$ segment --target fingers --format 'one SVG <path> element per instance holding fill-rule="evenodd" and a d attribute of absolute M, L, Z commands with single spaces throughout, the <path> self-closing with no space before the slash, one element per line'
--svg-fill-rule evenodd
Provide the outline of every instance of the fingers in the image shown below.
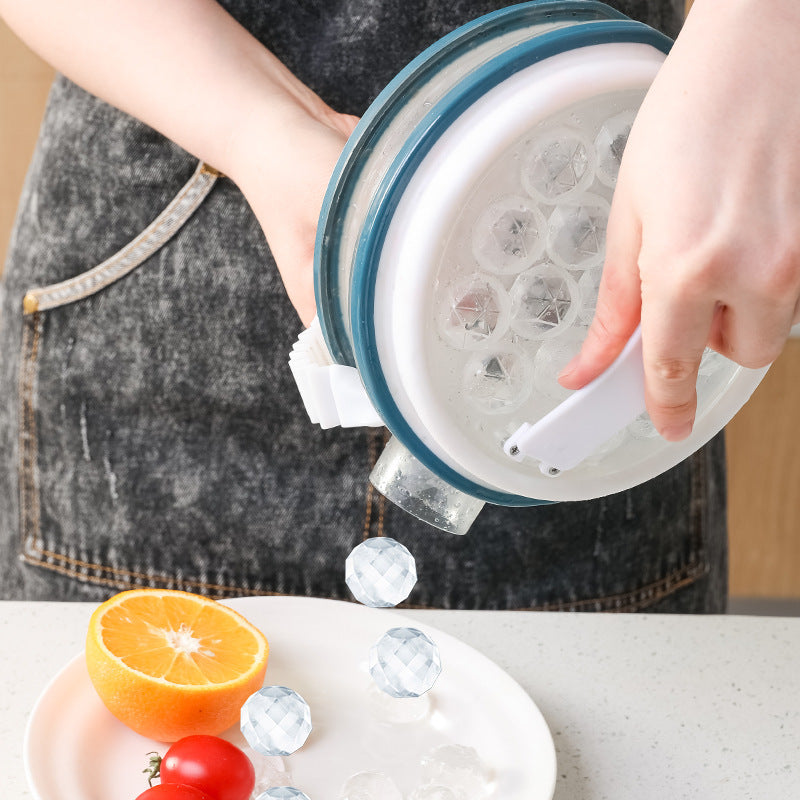
<path fill-rule="evenodd" d="M 320 119 L 348 139 L 361 119 L 358 116 L 336 112 L 327 105 L 320 113 Z"/>
<path fill-rule="evenodd" d="M 640 224 L 619 188 L 614 198 L 608 225 L 605 263 L 597 301 L 595 315 L 579 354 L 564 369 L 558 378 L 561 385 L 569 389 L 581 388 L 602 373 L 617 357 L 640 321 L 641 293 L 639 271 L 637 262 L 640 248 Z"/>
<path fill-rule="evenodd" d="M 352 134 L 360 119 L 358 116 L 346 114 L 339 115 L 340 121 L 339 128 L 344 135 L 348 137 Z"/>
<path fill-rule="evenodd" d="M 791 332 L 792 325 L 800 320 L 800 251 L 797 246 L 782 244 L 781 235 L 768 232 L 758 237 L 759 247 L 748 249 L 745 241 L 711 256 L 704 270 L 713 279 L 710 286 L 722 299 L 715 316 L 709 339 L 709 346 L 731 360 L 747 368 L 756 369 L 768 366 L 779 356 Z M 715 261 L 720 263 L 714 270 Z"/>
<path fill-rule="evenodd" d="M 646 404 L 650 418 L 662 437 L 669 441 L 682 441 L 691 433 L 696 413 L 696 386 L 698 369 L 717 310 L 717 304 L 706 296 L 693 291 L 685 285 L 670 285 L 665 281 L 651 288 L 646 283 L 643 289 L 642 316 L 642 333 Z"/>
<path fill-rule="evenodd" d="M 797 317 L 797 308 L 791 296 L 780 298 L 760 297 L 754 292 L 732 305 L 722 305 L 717 309 L 708 342 L 709 346 L 726 357 L 745 367 L 756 369 L 769 365 L 778 357 L 790 333 L 792 325 Z"/>

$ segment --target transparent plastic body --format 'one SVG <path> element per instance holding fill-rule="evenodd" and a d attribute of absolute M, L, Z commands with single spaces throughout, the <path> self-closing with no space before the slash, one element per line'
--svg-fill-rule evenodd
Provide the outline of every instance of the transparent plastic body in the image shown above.
<path fill-rule="evenodd" d="M 578 350 L 593 316 L 605 249 L 605 232 L 619 164 L 634 116 L 664 57 L 663 47 L 636 41 L 581 45 L 531 63 L 475 97 L 452 117 L 451 91 L 499 54 L 549 31 L 583 22 L 579 19 L 502 30 L 474 40 L 429 71 L 417 67 L 403 90 L 385 98 L 387 109 L 352 150 L 353 163 L 332 195 L 330 213 L 320 226 L 323 257 L 319 274 L 326 275 L 333 289 L 327 297 L 323 280 L 319 286 L 328 308 L 328 340 L 340 342 L 344 361 L 351 346 L 366 389 L 390 429 L 404 441 L 393 438 L 370 477 L 377 489 L 407 512 L 443 530 L 464 534 L 484 503 L 452 487 L 440 474 L 493 502 L 581 500 L 624 490 L 668 469 L 705 442 L 733 415 L 758 382 L 732 363 L 708 356 L 699 377 L 697 437 L 678 448 L 660 439 L 644 416 L 609 438 L 584 461 L 556 479 L 544 476 L 533 458 L 516 461 L 503 451 L 504 443 L 523 425 L 537 422 L 570 396 L 557 382 L 558 372 Z"/>
<path fill-rule="evenodd" d="M 571 396 L 557 381 L 558 372 L 579 349 L 594 311 L 595 291 L 605 250 L 605 226 L 613 188 L 597 174 L 599 134 L 635 113 L 665 57 L 650 45 L 613 43 L 572 49 L 524 68 L 481 96 L 444 130 L 403 186 L 383 238 L 367 326 L 371 324 L 381 372 L 365 359 L 359 367 L 379 390 L 381 378 L 396 408 L 414 435 L 406 444 L 425 465 L 442 476 L 454 472 L 479 487 L 476 492 L 492 503 L 491 491 L 540 501 L 583 500 L 623 491 L 671 468 L 713 436 L 748 398 L 763 374 L 721 359 L 707 365 L 698 383 L 699 407 L 695 428 L 688 440 L 676 444 L 646 435 L 646 423 L 631 416 L 631 430 L 610 434 L 577 465 L 556 475 L 543 472 L 535 458 L 513 459 L 503 446 L 524 425 L 534 425 Z M 570 140 L 579 152 L 574 179 L 561 175 L 562 186 L 575 183 L 544 200 L 531 196 L 522 175 L 537 158 L 536 150 L 572 129 L 578 132 Z M 462 347 L 466 330 L 458 332 L 453 314 L 447 319 L 448 335 L 443 335 L 442 316 L 457 298 L 451 289 L 465 286 L 491 286 L 490 318 L 476 319 L 491 335 Z M 545 247 L 531 266 L 521 257 L 516 274 L 509 269 L 508 252 L 524 250 L 520 241 L 542 217 L 546 220 Z M 492 217 L 482 239 L 474 230 L 487 221 L 486 208 L 497 208 L 507 198 L 523 213 L 492 231 Z M 484 243 L 487 232 L 500 237 L 499 270 L 482 263 L 487 251 L 476 252 L 476 242 Z M 500 322 L 503 290 L 511 300 L 508 326 Z M 624 140 L 614 136 L 614 153 L 624 151 Z"/>
<path fill-rule="evenodd" d="M 355 255 L 365 218 L 377 194 L 381 181 L 404 143 L 424 118 L 449 91 L 480 67 L 516 45 L 555 30 L 603 18 L 600 8 L 583 9 L 580 3 L 576 3 L 570 19 L 553 19 L 551 8 L 543 6 L 541 10 L 520 7 L 519 16 L 529 18 L 529 24 L 520 26 L 509 19 L 510 29 L 498 32 L 491 36 L 470 38 L 447 64 L 442 68 L 413 81 L 404 94 L 402 103 L 389 116 L 385 125 L 364 144 L 359 153 L 358 168 L 348 179 L 357 178 L 346 204 L 335 200 L 330 213 L 335 217 L 341 217 L 341 230 L 336 238 L 334 259 L 341 289 L 338 300 L 345 328 L 350 332 L 350 297 L 347 291 L 355 262 Z"/>
<path fill-rule="evenodd" d="M 466 533 L 484 505 L 483 501 L 461 492 L 437 476 L 418 461 L 396 438 L 391 437 L 369 477 L 372 484 L 393 503 L 420 520 L 447 532 L 461 535 Z"/>

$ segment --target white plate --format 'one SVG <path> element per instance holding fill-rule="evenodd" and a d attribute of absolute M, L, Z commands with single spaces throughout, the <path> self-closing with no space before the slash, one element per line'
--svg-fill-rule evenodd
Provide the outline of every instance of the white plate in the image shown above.
<path fill-rule="evenodd" d="M 420 758 L 440 744 L 453 743 L 474 747 L 493 773 L 491 800 L 552 800 L 556 770 L 554 745 L 546 722 L 529 696 L 511 677 L 483 655 L 453 637 L 388 610 L 371 609 L 349 603 L 309 598 L 267 597 L 226 600 L 266 634 L 271 648 L 265 684 L 287 685 L 300 693 L 310 705 L 314 728 L 305 745 L 285 761 L 292 774 L 292 785 L 306 792 L 312 800 L 335 800 L 344 781 L 355 772 L 374 769 L 390 775 L 406 795 L 421 782 Z M 69 663 L 45 689 L 33 709 L 25 734 L 24 755 L 27 778 L 36 800 L 133 800 L 148 786 L 142 774 L 149 750 L 164 753 L 167 746 L 136 735 L 109 713 L 94 692 L 81 654 Z M 433 708 L 424 722 L 388 724 L 376 718 L 367 663 L 370 646 L 389 628 L 404 625 L 419 628 L 433 638 L 439 646 L 444 670 L 429 694 Z M 234 727 L 225 737 L 237 741 L 240 734 Z"/>

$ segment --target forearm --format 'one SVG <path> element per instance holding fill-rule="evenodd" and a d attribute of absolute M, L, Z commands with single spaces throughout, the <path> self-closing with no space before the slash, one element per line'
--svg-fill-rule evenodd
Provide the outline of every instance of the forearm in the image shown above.
<path fill-rule="evenodd" d="M 316 116 L 328 108 L 225 10 L 212 0 L 72 0 L 68 4 L 60 0 L 0 0 L 0 13 L 12 29 L 36 52 L 83 88 L 147 123 L 196 156 L 234 177 L 240 169 L 239 140 L 252 141 L 249 127 L 276 134 L 304 113 Z"/>

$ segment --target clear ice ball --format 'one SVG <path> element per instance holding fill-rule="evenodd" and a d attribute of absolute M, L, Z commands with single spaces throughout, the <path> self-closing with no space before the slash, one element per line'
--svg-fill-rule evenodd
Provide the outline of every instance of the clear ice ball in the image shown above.
<path fill-rule="evenodd" d="M 585 459 L 583 463 L 590 466 L 595 466 L 602 463 L 607 457 L 616 451 L 624 444 L 628 441 L 629 432 L 628 428 L 623 428 L 615 433 L 606 441 L 600 444 L 596 450 L 591 455 Z"/>
<path fill-rule="evenodd" d="M 525 338 L 534 340 L 550 338 L 564 331 L 572 325 L 580 307 L 580 294 L 578 285 L 567 271 L 548 262 L 544 262 L 518 275 L 509 293 L 511 298 L 512 318 L 511 325 L 514 331 Z"/>
<path fill-rule="evenodd" d="M 503 350 L 475 356 L 467 362 L 464 369 L 462 383 L 464 394 L 467 401 L 480 412 L 491 415 L 507 413 L 515 410 L 521 406 L 529 396 L 532 390 L 533 372 L 530 362 L 521 351 L 508 347 Z"/>
<path fill-rule="evenodd" d="M 544 217 L 531 199 L 518 196 L 507 196 L 492 203 L 478 218 L 473 228 L 472 239 L 473 255 L 482 268 L 490 272 L 501 275 L 514 274 L 525 269 L 538 260 L 544 250 L 546 227 Z"/>
<path fill-rule="evenodd" d="M 241 708 L 241 731 L 252 748 L 263 755 L 270 756 L 286 756 L 294 752 L 304 744 L 312 728 L 309 706 L 299 694 L 289 688 L 281 686 L 267 686 L 250 696 Z"/>
<path fill-rule="evenodd" d="M 717 352 L 710 348 L 705 348 L 701 360 L 698 372 L 698 376 L 702 378 L 710 378 L 714 376 L 729 364 L 729 360 Z"/>
<path fill-rule="evenodd" d="M 257 796 L 256 800 L 311 800 L 304 792 L 292 787 L 285 786 L 283 787 L 275 787 L 267 790 Z"/>
<path fill-rule="evenodd" d="M 389 537 L 377 537 L 368 539 L 354 548 L 346 560 L 345 571 L 347 585 L 357 600 L 364 605 L 372 607 L 392 607 L 406 599 L 416 583 L 417 577 L 415 561 L 411 553 L 404 545 Z"/>
<path fill-rule="evenodd" d="M 403 800 L 401 792 L 391 778 L 383 773 L 375 772 L 361 772 L 352 776 L 347 780 L 339 794 L 339 800 Z"/>
<path fill-rule="evenodd" d="M 603 272 L 602 269 L 596 268 L 595 269 L 587 270 L 582 273 L 578 281 L 578 286 L 581 298 L 581 302 L 580 309 L 578 313 L 578 321 L 583 325 L 587 326 L 591 324 L 595 313 L 600 284 Z"/>
<path fill-rule="evenodd" d="M 592 269 L 602 263 L 605 250 L 607 224 L 610 207 L 606 200 L 598 196 L 587 193 L 580 198 L 580 204 L 561 204 L 554 209 L 548 220 L 548 252 L 555 263 L 567 269 L 582 270 Z"/>
<path fill-rule="evenodd" d="M 437 317 L 439 330 L 447 342 L 460 349 L 476 349 L 501 337 L 508 328 L 510 316 L 510 300 L 506 290 L 500 281 L 493 277 L 479 273 L 474 274 L 453 282 L 442 290 Z"/>
<path fill-rule="evenodd" d="M 252 795 L 254 797 L 270 788 L 288 786 L 292 784 L 292 777 L 285 759 L 279 756 L 266 756 L 254 750 L 249 744 L 240 730 L 231 737 L 231 742 L 241 749 L 247 756 L 253 764 L 255 775 L 255 783 Z"/>
<path fill-rule="evenodd" d="M 424 757 L 421 763 L 423 777 L 429 784 L 437 784 L 447 787 L 463 800 L 479 800 L 487 796 L 490 787 L 491 773 L 489 769 L 482 761 L 474 748 L 455 744 L 439 746 Z"/>
<path fill-rule="evenodd" d="M 623 154 L 636 114 L 635 110 L 626 110 L 615 115 L 606 120 L 601 127 L 595 139 L 595 149 L 597 156 L 597 175 L 601 182 L 612 188 L 616 185 L 619 170 Z"/>
<path fill-rule="evenodd" d="M 540 134 L 528 145 L 528 154 L 520 176 L 525 189 L 535 200 L 551 205 L 586 190 L 592 183 L 594 176 L 594 149 L 591 144 L 579 131 L 564 127 Z"/>
<path fill-rule="evenodd" d="M 436 784 L 425 784 L 427 785 L 416 788 L 410 795 L 408 800 L 460 800 L 460 795 L 455 794 L 449 787 Z"/>
<path fill-rule="evenodd" d="M 727 383 L 739 369 L 738 365 L 710 348 L 705 348 L 699 367 L 696 385 L 697 399 L 697 417 L 700 418 L 706 411 L 709 404 L 713 403 Z"/>
<path fill-rule="evenodd" d="M 248 748 L 252 752 L 248 753 L 253 764 L 255 772 L 255 792 L 262 791 L 274 787 L 288 786 L 292 781 L 291 773 L 286 769 L 286 765 L 281 757 L 267 757 L 255 752 Z"/>
<path fill-rule="evenodd" d="M 388 630 L 370 650 L 369 661 L 370 674 L 378 687 L 392 697 L 401 698 L 417 697 L 430 690 L 441 672 L 441 660 L 437 645 L 421 631 L 413 628 L 398 627 Z"/>
<path fill-rule="evenodd" d="M 628 430 L 633 438 L 640 440 L 645 440 L 654 439 L 659 436 L 657 429 L 654 426 L 646 411 L 638 417 L 628 426 Z"/>
<path fill-rule="evenodd" d="M 426 719 L 431 713 L 432 704 L 428 692 L 418 697 L 402 698 L 396 698 L 387 694 L 372 683 L 368 692 L 370 710 L 375 720 L 381 723 L 393 725 L 414 723 Z"/>
<path fill-rule="evenodd" d="M 581 346 L 581 339 L 576 336 L 566 336 L 544 342 L 539 348 L 534 358 L 534 374 L 533 383 L 537 394 L 559 401 L 566 399 L 572 392 L 558 384 L 558 376 L 562 370 L 579 351 Z"/>

